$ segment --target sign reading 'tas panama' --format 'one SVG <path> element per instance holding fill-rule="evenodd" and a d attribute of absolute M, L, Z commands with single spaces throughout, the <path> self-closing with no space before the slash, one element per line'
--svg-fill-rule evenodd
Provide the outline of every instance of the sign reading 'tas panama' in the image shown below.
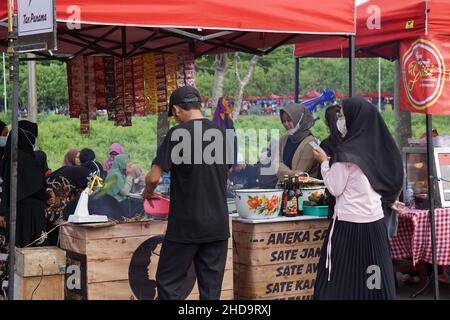
<path fill-rule="evenodd" d="M 19 37 L 53 32 L 54 28 L 54 0 L 17 0 L 18 18 L 18 33 Z"/>

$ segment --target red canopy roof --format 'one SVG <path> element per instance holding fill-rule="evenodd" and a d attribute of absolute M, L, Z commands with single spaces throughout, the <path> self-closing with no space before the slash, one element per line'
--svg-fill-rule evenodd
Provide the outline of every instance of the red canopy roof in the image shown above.
<path fill-rule="evenodd" d="M 401 40 L 417 36 L 425 35 L 426 31 L 430 34 L 449 34 L 450 22 L 448 9 L 450 5 L 450 0 L 370 0 L 357 6 L 357 30 L 355 40 L 356 52 L 358 56 L 379 56 L 387 58 L 394 58 L 398 55 L 397 42 Z M 337 57 L 348 56 L 348 40 L 344 38 L 323 38 L 319 40 L 297 43 L 295 49 L 295 55 L 301 57 L 309 56 L 324 57 Z"/>
<path fill-rule="evenodd" d="M 74 53 L 84 48 L 83 54 L 99 51 L 109 54 L 126 55 L 131 51 L 135 54 L 147 51 L 178 52 L 193 52 L 198 55 L 228 51 L 244 51 L 261 54 L 263 49 L 274 47 L 283 44 L 315 39 L 317 35 L 330 34 L 342 35 L 355 33 L 354 17 L 354 0 L 299 1 L 285 0 L 227 0 L 151 0 L 57 0 L 58 40 L 59 53 Z M 81 30 L 68 30 L 66 21 L 81 23 Z M 6 19 L 6 1 L 2 0 L 0 8 L 0 20 Z M 4 29 L 0 38 L 7 38 Z"/>

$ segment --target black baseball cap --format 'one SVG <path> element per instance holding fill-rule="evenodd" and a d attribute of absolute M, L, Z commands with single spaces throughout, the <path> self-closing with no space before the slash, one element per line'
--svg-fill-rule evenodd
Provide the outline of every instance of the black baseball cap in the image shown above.
<path fill-rule="evenodd" d="M 201 99 L 200 94 L 196 88 L 189 86 L 183 86 L 185 87 L 180 87 L 175 90 L 171 95 L 169 101 L 168 117 L 174 116 L 173 115 L 172 107 L 175 105 L 179 105 L 183 108 L 183 105 L 192 104 L 198 103 L 199 107 L 201 103 Z"/>

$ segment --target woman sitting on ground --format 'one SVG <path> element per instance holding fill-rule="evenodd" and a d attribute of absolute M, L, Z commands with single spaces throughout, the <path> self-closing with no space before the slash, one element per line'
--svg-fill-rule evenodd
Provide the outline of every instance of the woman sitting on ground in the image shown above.
<path fill-rule="evenodd" d="M 110 195 L 120 202 L 122 210 L 127 217 L 132 217 L 141 214 L 143 211 L 143 207 L 142 200 L 131 198 L 128 196 L 131 192 L 133 184 L 133 171 L 131 162 L 128 154 L 122 154 L 115 156 L 114 161 L 105 181 L 106 194 Z"/>

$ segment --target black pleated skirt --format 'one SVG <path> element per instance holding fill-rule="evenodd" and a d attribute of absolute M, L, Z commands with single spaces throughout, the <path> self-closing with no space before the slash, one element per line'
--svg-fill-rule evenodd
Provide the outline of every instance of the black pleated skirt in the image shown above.
<path fill-rule="evenodd" d="M 396 298 L 394 274 L 386 226 L 383 219 L 370 223 L 353 223 L 336 220 L 332 236 L 331 265 L 330 282 L 328 278 L 329 274 L 326 265 L 328 239 L 332 225 L 331 223 L 322 249 L 315 286 L 314 299 L 321 300 L 392 300 Z"/>

